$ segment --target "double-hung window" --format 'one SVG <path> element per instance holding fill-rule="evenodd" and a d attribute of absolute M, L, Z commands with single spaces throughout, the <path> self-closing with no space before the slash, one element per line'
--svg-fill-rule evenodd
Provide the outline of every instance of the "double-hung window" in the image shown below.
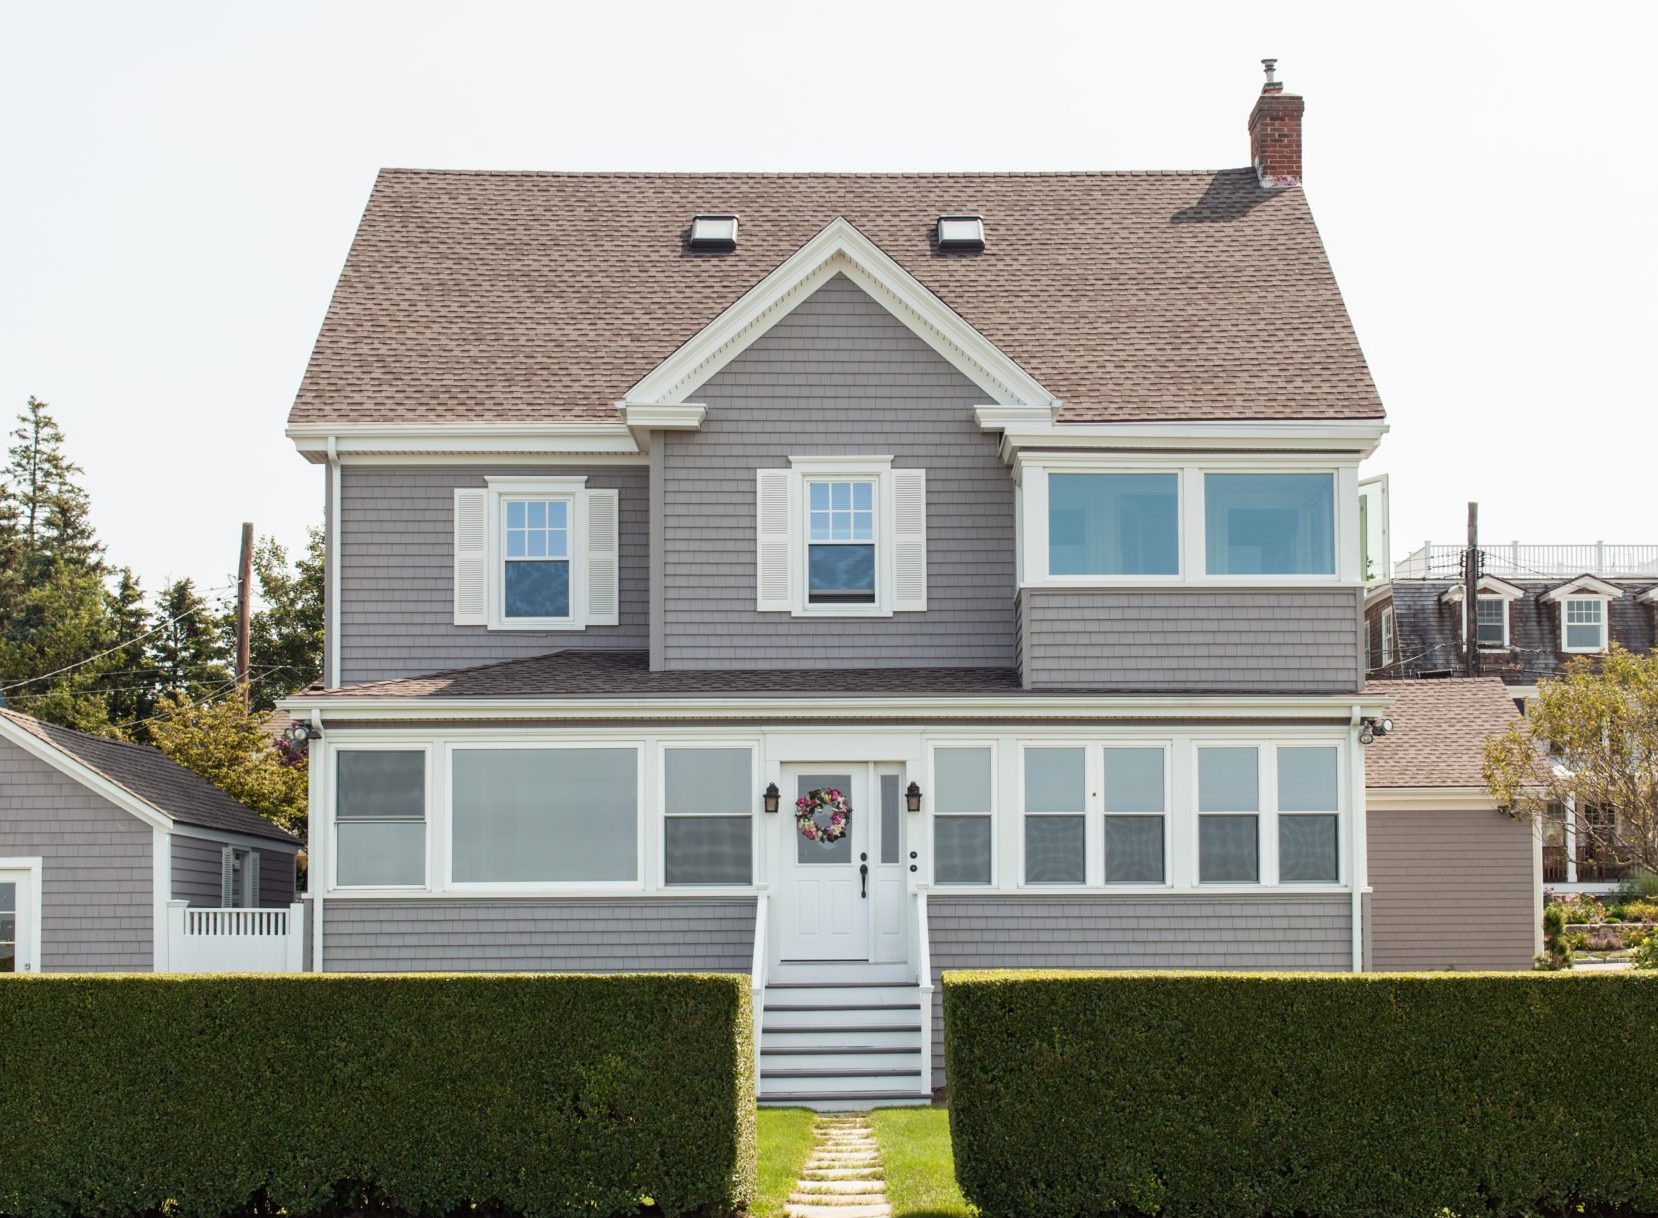
<path fill-rule="evenodd" d="M 1599 597 L 1573 597 L 1565 598 L 1562 604 L 1562 651 L 1592 653 L 1606 650 L 1606 600 Z"/>
<path fill-rule="evenodd" d="M 570 615 L 571 589 L 571 530 L 574 501 L 569 495 L 556 497 L 501 497 L 500 506 L 503 516 L 503 616 L 508 619 L 567 619 Z"/>
<path fill-rule="evenodd" d="M 1476 599 L 1476 640 L 1479 648 L 1489 650 L 1500 650 L 1508 648 L 1508 600 L 1500 596 L 1479 595 Z"/>
<path fill-rule="evenodd" d="M 1048 569 L 1051 576 L 1178 576 L 1180 569 L 1179 476 L 1173 473 L 1053 473 L 1048 474 Z"/>
<path fill-rule="evenodd" d="M 1104 803 L 1104 877 L 1106 883 L 1162 883 L 1165 878 L 1166 755 L 1162 747 L 1106 747 L 1103 751 Z"/>
<path fill-rule="evenodd" d="M 335 884 L 340 887 L 425 887 L 426 881 L 427 837 L 427 755 L 424 749 L 375 749 L 344 748 L 335 751 Z"/>
<path fill-rule="evenodd" d="M 1380 633 L 1380 663 L 1384 666 L 1392 665 L 1395 657 L 1395 636 L 1396 624 L 1395 611 L 1390 605 L 1381 610 L 1379 627 Z"/>
<path fill-rule="evenodd" d="M 981 747 L 937 747 L 933 753 L 933 793 L 934 883 L 941 885 L 988 885 L 992 879 L 994 769 L 992 749 Z"/>
<path fill-rule="evenodd" d="M 754 785 L 752 751 L 749 747 L 671 747 L 664 749 L 664 881 L 669 886 L 726 884 L 746 885 L 752 882 L 753 799 Z"/>
<path fill-rule="evenodd" d="M 1027 747 L 1023 752 L 1024 845 L 1024 877 L 1026 884 L 1083 884 L 1086 877 L 1086 750 L 1082 747 Z"/>
<path fill-rule="evenodd" d="M 1338 750 L 1334 747 L 1283 746 L 1276 749 L 1279 875 L 1280 883 L 1336 883 L 1339 877 L 1338 832 L 1339 810 Z"/>
<path fill-rule="evenodd" d="M 806 604 L 814 606 L 867 606 L 877 604 L 876 502 L 878 483 L 876 479 L 811 479 L 805 481 L 808 515 L 808 531 L 806 573 Z"/>
<path fill-rule="evenodd" d="M 1240 747 L 1203 747 L 1198 749 L 1198 779 L 1199 879 L 1201 883 L 1258 883 L 1260 878 L 1260 750 L 1254 746 Z"/>
<path fill-rule="evenodd" d="M 1207 473 L 1204 479 L 1207 572 L 1211 575 L 1332 575 L 1336 573 L 1335 520 L 1335 477 L 1328 473 Z"/>

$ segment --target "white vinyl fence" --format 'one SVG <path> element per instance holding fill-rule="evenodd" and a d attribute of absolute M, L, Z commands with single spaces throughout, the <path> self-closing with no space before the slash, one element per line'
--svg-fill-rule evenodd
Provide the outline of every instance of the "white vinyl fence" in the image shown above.
<path fill-rule="evenodd" d="M 169 901 L 167 907 L 168 955 L 164 971 L 185 973 L 256 972 L 298 972 L 303 970 L 305 907 L 297 902 L 285 908 L 231 908 L 193 907 L 184 901 Z"/>

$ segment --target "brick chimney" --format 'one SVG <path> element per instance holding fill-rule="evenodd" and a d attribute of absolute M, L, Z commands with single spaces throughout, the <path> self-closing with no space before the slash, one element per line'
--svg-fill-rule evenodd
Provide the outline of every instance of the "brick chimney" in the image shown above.
<path fill-rule="evenodd" d="M 1251 160 L 1263 187 L 1280 188 L 1299 186 L 1302 182 L 1302 116 L 1305 108 L 1302 96 L 1283 93 L 1283 84 L 1275 79 L 1276 59 L 1261 60 L 1267 79 L 1249 117 Z"/>

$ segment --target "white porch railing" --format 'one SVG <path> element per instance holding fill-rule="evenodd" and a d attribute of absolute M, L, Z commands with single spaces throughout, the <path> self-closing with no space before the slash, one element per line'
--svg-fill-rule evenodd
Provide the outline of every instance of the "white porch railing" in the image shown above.
<path fill-rule="evenodd" d="M 753 1038 L 757 1086 L 759 1079 L 759 1058 L 763 1018 L 764 998 L 767 978 L 769 906 L 767 889 L 762 884 L 757 892 L 756 903 L 756 918 L 751 969 L 751 999 L 753 1015 Z"/>
<path fill-rule="evenodd" d="M 933 996 L 934 990 L 930 960 L 930 937 L 928 923 L 927 890 L 926 886 L 918 886 L 915 892 L 916 904 L 915 930 L 917 938 L 915 956 L 917 970 L 921 1016 L 921 1045 L 920 1062 L 922 1090 L 931 1093 L 933 1085 L 932 1052 L 933 1012 Z"/>
<path fill-rule="evenodd" d="M 167 902 L 167 971 L 183 973 L 232 972 L 298 972 L 302 970 L 305 926 L 304 906 L 296 902 L 285 908 L 260 909 L 193 907 L 183 900 Z"/>
<path fill-rule="evenodd" d="M 1514 542 L 1482 545 L 1483 573 L 1504 578 L 1568 578 L 1587 573 L 1609 578 L 1658 577 L 1658 545 L 1591 543 L 1549 545 Z M 1459 579 L 1465 545 L 1425 543 L 1395 565 L 1396 579 Z"/>

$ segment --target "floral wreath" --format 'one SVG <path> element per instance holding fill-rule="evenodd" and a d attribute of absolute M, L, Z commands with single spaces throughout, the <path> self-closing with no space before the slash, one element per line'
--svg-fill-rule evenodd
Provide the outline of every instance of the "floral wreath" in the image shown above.
<path fill-rule="evenodd" d="M 836 788 L 814 788 L 796 801 L 796 818 L 798 830 L 802 837 L 828 846 L 844 837 L 849 830 L 851 808 L 844 794 Z M 825 825 L 819 824 L 816 818 L 820 812 L 829 812 L 829 822 Z"/>

